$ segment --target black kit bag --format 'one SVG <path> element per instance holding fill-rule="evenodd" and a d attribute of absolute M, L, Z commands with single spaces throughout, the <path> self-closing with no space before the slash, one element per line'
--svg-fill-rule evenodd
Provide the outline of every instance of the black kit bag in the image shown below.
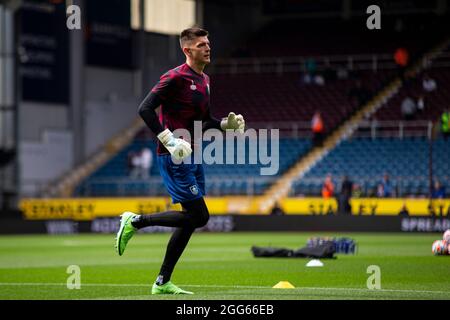
<path fill-rule="evenodd" d="M 252 246 L 251 250 L 255 258 L 256 257 L 284 257 L 301 258 L 332 259 L 334 258 L 335 248 L 332 243 L 326 243 L 313 247 L 304 247 L 297 250 L 293 250 L 285 248 L 263 247 Z"/>
<path fill-rule="evenodd" d="M 304 247 L 295 251 L 294 252 L 294 257 L 312 258 L 323 259 L 334 259 L 335 249 L 335 245 L 331 242 L 326 242 L 326 243 L 312 247 Z"/>
<path fill-rule="evenodd" d="M 251 249 L 255 257 L 289 257 L 293 256 L 294 252 L 294 250 L 287 249 L 283 248 L 265 247 L 259 247 L 253 246 Z"/>

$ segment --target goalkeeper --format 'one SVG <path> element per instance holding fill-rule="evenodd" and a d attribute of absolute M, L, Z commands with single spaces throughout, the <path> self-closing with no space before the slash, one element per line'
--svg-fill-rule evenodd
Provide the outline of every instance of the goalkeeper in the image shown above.
<path fill-rule="evenodd" d="M 193 294 L 178 287 L 170 281 L 175 266 L 195 229 L 206 225 L 209 218 L 209 212 L 204 200 L 205 190 L 205 181 L 203 168 L 201 164 L 196 164 L 192 161 L 186 163 L 176 164 L 181 160 L 189 157 L 193 158 L 191 143 L 179 138 L 175 138 L 172 131 L 182 128 L 190 131 L 193 138 L 194 121 L 203 121 L 203 130 L 213 128 L 243 132 L 245 128 L 245 122 L 242 116 L 230 112 L 228 117 L 219 120 L 212 117 L 210 107 L 209 77 L 203 72 L 206 65 L 210 63 L 210 44 L 208 38 L 208 32 L 199 28 L 191 28 L 183 31 L 180 36 L 180 42 L 181 48 L 186 57 L 186 63 L 171 70 L 164 74 L 142 102 L 139 108 L 139 113 L 146 124 L 158 138 L 157 161 L 165 185 L 172 198 L 173 203 L 180 203 L 184 211 L 169 211 L 145 215 L 140 215 L 130 212 L 124 212 L 121 216 L 120 228 L 116 238 L 116 249 L 119 255 L 123 254 L 128 242 L 137 230 L 149 226 L 164 226 L 176 228 L 168 243 L 164 259 L 158 276 L 152 288 L 152 294 Z M 161 105 L 159 120 L 155 111 Z"/>

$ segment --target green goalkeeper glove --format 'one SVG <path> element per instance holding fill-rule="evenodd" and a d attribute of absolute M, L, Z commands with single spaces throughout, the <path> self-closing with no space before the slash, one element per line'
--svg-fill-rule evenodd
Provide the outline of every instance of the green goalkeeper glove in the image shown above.
<path fill-rule="evenodd" d="M 157 135 L 157 137 L 174 158 L 178 160 L 181 160 L 191 155 L 192 151 L 191 146 L 188 142 L 182 139 L 175 138 L 173 134 L 169 129 L 165 129 L 165 130 Z"/>
<path fill-rule="evenodd" d="M 222 130 L 235 130 L 240 133 L 244 133 L 245 127 L 245 121 L 242 115 L 240 114 L 236 115 L 234 112 L 230 112 L 228 116 L 228 117 L 222 119 L 221 122 L 221 126 Z"/>

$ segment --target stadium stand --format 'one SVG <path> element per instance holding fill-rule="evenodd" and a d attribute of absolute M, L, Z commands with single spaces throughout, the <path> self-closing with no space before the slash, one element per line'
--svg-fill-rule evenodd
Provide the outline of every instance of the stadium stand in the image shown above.
<path fill-rule="evenodd" d="M 265 27 L 243 46 L 252 50 L 240 55 L 246 57 L 265 56 L 272 60 L 276 57 L 303 56 L 294 68 L 285 68 L 290 59 L 280 62 L 281 67 L 265 73 L 258 67 L 262 60 L 251 60 L 250 69 L 236 71 L 231 63 L 223 70 L 211 65 L 211 100 L 213 114 L 217 117 L 224 116 L 230 110 L 244 114 L 248 122 L 264 127 L 276 127 L 275 123 L 304 126 L 299 139 L 296 132 L 289 132 L 280 140 L 280 170 L 277 176 L 270 178 L 257 177 L 261 165 L 206 165 L 207 183 L 206 187 L 209 195 L 262 194 L 268 187 L 311 149 L 309 123 L 315 111 L 320 110 L 324 118 L 326 134 L 331 133 L 361 108 L 362 104 L 353 102 L 349 96 L 358 81 L 367 91 L 369 100 L 398 75 L 391 57 L 396 47 L 406 44 L 412 58 L 417 57 L 443 36 L 442 21 L 438 19 L 425 19 L 421 16 L 408 16 L 399 23 L 399 17 L 391 16 L 382 21 L 391 35 L 386 37 L 386 31 L 370 36 L 371 47 L 364 41 L 357 41 L 357 37 L 365 37 L 366 29 L 360 34 L 350 31 L 359 20 L 344 22 L 327 18 L 325 26 L 319 19 L 314 27 L 308 20 L 308 29 L 315 32 L 302 32 L 302 21 L 276 20 Z M 428 148 L 426 138 L 371 138 L 351 139 L 342 143 L 314 166 L 301 180 L 294 182 L 291 194 L 319 195 L 323 178 L 328 172 L 338 177 L 346 173 L 362 184 L 365 194 L 369 195 L 374 186 L 384 172 L 388 172 L 399 183 L 398 194 L 425 195 L 428 189 L 426 152 L 416 154 Z M 155 151 L 155 143 L 149 136 L 138 134 L 132 143 L 78 186 L 75 193 L 80 196 L 92 196 L 167 195 L 155 162 L 152 168 L 150 181 L 130 179 L 127 172 L 127 153 L 141 149 L 145 145 Z M 421 83 L 418 78 L 403 84 L 400 91 L 374 114 L 371 119 L 397 121 L 401 120 L 400 105 L 403 98 L 411 92 L 416 92 Z M 426 97 L 428 111 L 421 114 L 418 120 L 435 120 L 450 98 L 448 89 Z M 324 85 L 306 84 L 302 80 L 306 55 L 316 55 L 317 61 L 321 63 L 318 69 L 325 79 Z M 448 145 L 440 140 L 436 144 L 435 156 L 443 161 L 435 164 L 436 174 L 448 179 L 444 170 Z M 446 70 L 436 69 L 428 72 L 440 85 L 448 82 L 450 76 Z M 326 75 L 326 62 L 331 55 L 346 55 L 342 64 L 329 64 L 333 74 L 331 78 Z M 374 55 L 374 60 L 363 66 L 362 57 L 357 55 L 368 52 Z M 406 163 L 396 159 L 412 152 L 411 156 L 418 161 Z M 286 39 L 294 39 L 291 46 L 277 46 L 277 42 L 286 43 Z M 342 78 L 337 76 L 338 68 L 344 69 L 349 74 Z M 375 55 L 384 55 L 385 65 L 376 60 Z M 404 31 L 390 32 L 401 24 Z M 361 59 L 359 67 L 353 66 L 354 59 Z M 438 30 L 431 36 L 429 30 Z M 328 31 L 332 28 L 332 37 Z"/>
<path fill-rule="evenodd" d="M 319 196 L 325 175 L 330 174 L 334 177 L 333 181 L 337 187 L 342 176 L 348 175 L 353 182 L 359 184 L 362 188 L 362 196 L 376 196 L 376 189 L 384 174 L 388 174 L 395 190 L 393 196 L 427 196 L 429 191 L 429 140 L 425 137 L 401 138 L 378 138 L 374 140 L 370 138 L 355 138 L 343 142 L 307 173 L 302 179 L 295 182 L 293 186 L 292 193 L 296 195 L 312 195 Z M 450 181 L 450 142 L 438 138 L 433 144 L 433 175 L 446 184 Z"/>
<path fill-rule="evenodd" d="M 286 73 L 281 76 L 273 74 L 215 75 L 212 79 L 213 90 L 212 95 L 213 112 L 217 115 L 222 115 L 232 108 L 238 112 L 244 114 L 249 121 L 262 122 L 275 122 L 310 121 L 316 111 L 321 110 L 325 125 L 325 129 L 328 133 L 333 130 L 356 110 L 359 106 L 352 104 L 349 94 L 358 79 L 371 95 L 381 89 L 392 76 L 392 72 L 386 71 L 375 73 L 371 71 L 355 72 L 349 79 L 337 79 L 322 86 L 311 84 L 302 84 L 300 73 Z"/>
<path fill-rule="evenodd" d="M 381 121 L 399 121 L 404 120 L 401 111 L 401 103 L 406 96 L 411 96 L 416 102 L 419 96 L 423 95 L 425 100 L 425 109 L 421 112 L 417 112 L 414 120 L 425 121 L 430 120 L 435 121 L 445 109 L 449 107 L 450 103 L 450 89 L 448 85 L 450 82 L 450 69 L 433 69 L 427 70 L 418 76 L 406 81 L 399 93 L 375 113 L 374 118 Z M 422 80 L 425 74 L 436 81 L 437 85 L 437 89 L 432 92 L 426 92 L 422 87 Z"/>
<path fill-rule="evenodd" d="M 376 188 L 384 173 L 390 174 L 395 189 L 394 196 L 419 197 L 428 196 L 430 189 L 430 138 L 438 136 L 432 143 L 432 168 L 433 181 L 438 180 L 447 188 L 450 184 L 449 166 L 450 162 L 450 142 L 439 137 L 439 118 L 443 111 L 449 107 L 450 101 L 450 89 L 448 85 L 450 78 L 450 69 L 429 67 L 412 79 L 406 80 L 396 95 L 380 108 L 371 118 L 375 130 L 364 133 L 363 128 L 359 130 L 352 139 L 343 142 L 328 154 L 319 162 L 303 177 L 293 183 L 292 195 L 320 195 L 320 191 L 324 177 L 328 173 L 333 175 L 335 184 L 339 185 L 339 179 L 344 175 L 348 175 L 356 183 L 362 187 L 362 194 L 366 196 L 376 196 Z M 425 110 L 416 112 L 414 121 L 405 121 L 401 112 L 401 103 L 406 96 L 410 96 L 415 100 L 422 95 L 426 98 Z M 436 81 L 437 89 L 432 92 L 426 92 L 422 87 L 422 81 L 425 74 Z M 446 56 L 448 49 L 441 55 Z"/>
<path fill-rule="evenodd" d="M 151 168 L 150 179 L 130 178 L 128 174 L 127 155 L 131 152 L 137 152 L 145 147 L 149 147 L 155 155 L 156 149 L 156 144 L 154 140 L 140 139 L 138 134 L 136 139 L 131 144 L 121 151 L 112 159 L 79 185 L 76 190 L 76 194 L 80 196 L 112 196 L 167 195 L 161 179 L 156 161 Z M 265 167 L 258 162 L 254 165 L 242 165 L 238 164 L 230 165 L 220 164 L 204 165 L 206 176 L 206 188 L 209 195 L 261 194 L 274 178 L 259 178 L 260 168 Z M 310 139 L 300 139 L 280 138 L 280 154 L 279 175 L 283 172 L 310 149 L 311 145 Z M 246 147 L 246 163 L 248 163 L 249 152 L 247 142 Z M 235 145 L 235 161 L 237 154 Z"/>

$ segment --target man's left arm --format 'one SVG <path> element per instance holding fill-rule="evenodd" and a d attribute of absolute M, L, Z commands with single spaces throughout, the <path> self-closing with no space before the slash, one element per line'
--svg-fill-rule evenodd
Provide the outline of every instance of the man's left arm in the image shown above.
<path fill-rule="evenodd" d="M 212 116 L 210 109 L 208 107 L 208 111 L 203 120 L 203 130 L 205 130 L 212 129 L 212 128 L 221 130 L 221 120 L 218 119 Z"/>
<path fill-rule="evenodd" d="M 245 121 L 242 115 L 237 115 L 236 116 L 234 112 L 230 112 L 228 116 L 220 120 L 215 118 L 211 115 L 210 108 L 203 120 L 203 130 L 205 130 L 213 128 L 218 129 L 223 131 L 230 130 L 235 130 L 243 134 L 245 130 Z"/>

